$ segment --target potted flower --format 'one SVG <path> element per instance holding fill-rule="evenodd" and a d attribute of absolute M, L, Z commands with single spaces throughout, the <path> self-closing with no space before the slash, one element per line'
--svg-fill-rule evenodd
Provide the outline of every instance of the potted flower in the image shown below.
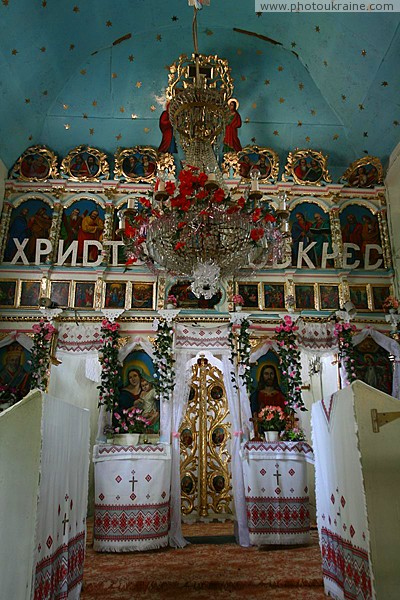
<path fill-rule="evenodd" d="M 3 384 L 5 385 L 0 385 L 0 412 L 11 406 L 17 402 L 22 399 L 23 396 L 18 388 L 9 386 L 8 384 Z"/>
<path fill-rule="evenodd" d="M 293 427 L 284 431 L 280 436 L 282 440 L 295 442 L 298 441 L 305 441 L 306 437 L 304 432 L 301 428 L 297 427 Z"/>
<path fill-rule="evenodd" d="M 399 302 L 396 297 L 389 295 L 384 301 L 382 305 L 382 307 L 385 312 L 394 313 L 398 310 L 399 306 Z"/>
<path fill-rule="evenodd" d="M 178 303 L 178 300 L 175 295 L 171 294 L 170 293 L 167 297 L 167 309 L 171 310 L 177 307 Z"/>
<path fill-rule="evenodd" d="M 265 433 L 266 441 L 277 441 L 279 438 L 279 433 L 285 429 L 287 416 L 281 408 L 277 406 L 265 406 L 258 414 L 259 431 Z"/>
<path fill-rule="evenodd" d="M 232 298 L 235 308 L 236 311 L 241 311 L 243 305 L 245 304 L 244 299 L 241 294 L 235 294 Z"/>
<path fill-rule="evenodd" d="M 113 437 L 113 441 L 117 443 L 119 442 L 125 445 L 138 445 L 140 434 L 146 433 L 147 427 L 151 425 L 151 420 L 145 417 L 141 408 L 137 407 L 131 407 L 131 408 L 119 410 L 115 410 L 113 414 L 113 429 L 114 433 Z"/>

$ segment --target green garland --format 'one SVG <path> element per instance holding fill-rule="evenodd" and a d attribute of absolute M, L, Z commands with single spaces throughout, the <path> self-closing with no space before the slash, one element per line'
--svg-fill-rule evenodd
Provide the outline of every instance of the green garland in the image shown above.
<path fill-rule="evenodd" d="M 158 327 L 154 346 L 155 386 L 160 404 L 165 401 L 172 401 L 172 393 L 174 388 L 175 382 L 173 338 L 174 331 L 172 326 L 166 321 L 157 322 Z"/>
<path fill-rule="evenodd" d="M 245 317 L 240 323 L 237 339 L 233 331 L 233 323 L 229 323 L 229 339 L 231 347 L 231 353 L 230 360 L 234 369 L 235 361 L 236 360 L 238 366 L 243 366 L 243 372 L 240 376 L 249 396 L 252 391 L 253 385 L 251 373 L 250 358 L 251 345 L 250 347 L 250 333 L 249 333 L 251 322 Z M 234 386 L 237 390 L 236 376 L 234 371 L 231 371 L 232 382 Z M 235 339 L 237 340 L 235 349 Z"/>
<path fill-rule="evenodd" d="M 30 366 L 31 364 L 31 388 L 36 388 L 42 391 L 46 391 L 50 372 L 50 354 L 52 337 L 57 331 L 51 323 L 46 318 L 41 318 L 38 324 L 33 325 L 32 329 L 34 333 L 33 340 L 33 347 L 31 351 Z"/>
<path fill-rule="evenodd" d="M 98 406 L 105 405 L 107 411 L 113 412 L 114 406 L 118 406 L 119 392 L 118 386 L 120 378 L 120 366 L 118 356 L 118 347 L 119 331 L 120 325 L 107 319 L 103 319 L 101 328 L 102 340 L 103 345 L 99 355 L 99 361 L 101 365 L 101 381 L 98 387 L 99 391 L 99 399 Z"/>
<path fill-rule="evenodd" d="M 301 377 L 301 366 L 300 353 L 298 349 L 296 332 L 298 328 L 292 320 L 290 316 L 286 315 L 279 326 L 275 328 L 278 351 L 277 351 L 279 359 L 282 377 L 281 384 L 282 391 L 287 400 L 286 413 L 293 414 L 297 408 L 302 411 L 307 411 L 302 398 L 301 389 L 302 382 Z"/>
<path fill-rule="evenodd" d="M 352 339 L 356 330 L 355 326 L 349 323 L 335 323 L 334 334 L 338 338 L 339 356 L 339 367 L 343 365 L 345 369 L 347 378 L 347 383 L 350 384 L 357 379 L 355 367 L 355 353 Z"/>

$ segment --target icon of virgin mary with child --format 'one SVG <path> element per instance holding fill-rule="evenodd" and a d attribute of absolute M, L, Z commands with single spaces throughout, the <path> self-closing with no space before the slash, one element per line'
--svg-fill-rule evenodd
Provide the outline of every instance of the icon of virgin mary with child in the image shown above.
<path fill-rule="evenodd" d="M 154 387 L 154 381 L 151 376 L 146 374 L 140 366 L 136 366 L 128 370 L 127 379 L 127 385 L 121 388 L 118 403 L 120 409 L 124 409 L 139 408 L 143 410 L 143 416 L 150 420 L 151 424 L 148 429 L 149 432 L 159 433 L 159 410 L 157 405 L 155 388 Z"/>

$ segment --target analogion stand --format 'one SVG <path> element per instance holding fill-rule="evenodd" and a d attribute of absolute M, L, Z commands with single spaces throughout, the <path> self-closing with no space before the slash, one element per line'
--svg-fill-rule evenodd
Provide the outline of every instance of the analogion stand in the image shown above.
<path fill-rule="evenodd" d="M 106 444 L 94 446 L 93 457 L 95 473 L 94 550 L 102 552 L 118 552 L 141 551 L 168 546 L 168 536 L 170 521 L 170 499 L 171 457 L 170 446 L 166 444 L 152 444 L 133 446 L 125 446 Z"/>
<path fill-rule="evenodd" d="M 309 502 L 307 475 L 307 462 L 313 462 L 313 454 L 312 449 L 306 442 L 246 442 L 241 449 L 247 513 L 247 520 L 251 545 L 278 544 L 303 544 L 310 542 L 310 525 Z"/>

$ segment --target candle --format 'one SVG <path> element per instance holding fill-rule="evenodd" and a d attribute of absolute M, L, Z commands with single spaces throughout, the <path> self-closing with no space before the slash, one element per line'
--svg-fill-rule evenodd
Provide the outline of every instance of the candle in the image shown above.
<path fill-rule="evenodd" d="M 158 190 L 156 191 L 164 192 L 165 190 L 165 181 L 161 178 L 159 178 L 158 183 Z"/>
<path fill-rule="evenodd" d="M 286 210 L 287 208 L 287 197 L 286 193 L 283 193 L 279 195 L 279 209 L 282 210 Z"/>
<path fill-rule="evenodd" d="M 125 229 L 125 216 L 124 218 L 123 216 L 119 218 L 119 229 Z"/>
<path fill-rule="evenodd" d="M 133 198 L 129 198 L 128 201 L 128 209 L 134 209 L 135 207 L 135 199 Z"/>
<path fill-rule="evenodd" d="M 214 172 L 210 172 L 209 174 L 208 172 L 208 181 L 216 181 L 216 174 Z"/>

